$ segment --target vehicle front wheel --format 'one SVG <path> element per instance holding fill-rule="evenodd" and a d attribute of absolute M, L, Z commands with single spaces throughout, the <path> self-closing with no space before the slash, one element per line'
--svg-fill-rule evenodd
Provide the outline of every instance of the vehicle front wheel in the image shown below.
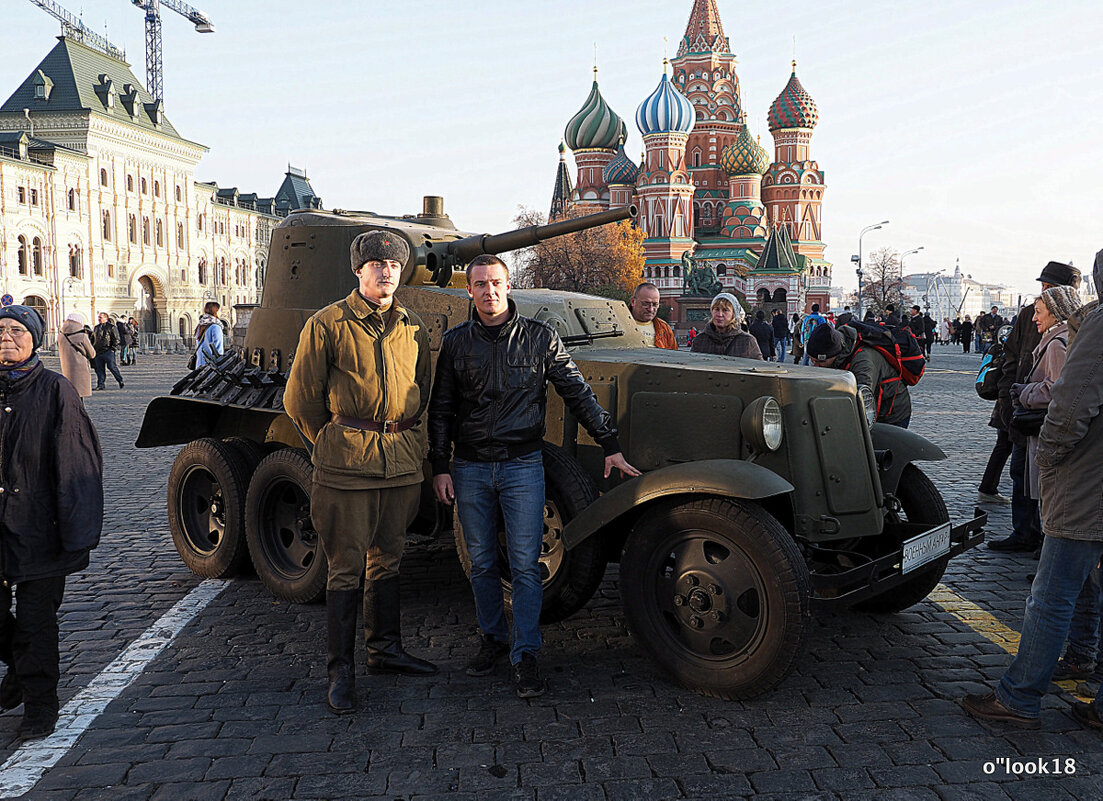
<path fill-rule="evenodd" d="M 310 517 L 310 496 L 312 465 L 305 451 L 294 448 L 283 448 L 268 455 L 260 462 L 251 480 L 246 501 L 246 532 L 250 555 L 258 576 L 267 589 L 278 598 L 297 603 L 311 603 L 324 594 L 329 567 Z"/>
<path fill-rule="evenodd" d="M 889 513 L 891 519 L 924 524 L 933 528 L 949 521 L 950 517 L 943 498 L 934 483 L 915 464 L 908 464 L 902 472 L 896 494 L 901 511 Z M 940 582 L 949 562 L 949 555 L 916 570 L 909 579 L 887 591 L 854 605 L 854 610 L 878 613 L 895 613 L 911 607 L 928 596 Z"/>
<path fill-rule="evenodd" d="M 205 578 L 222 578 L 237 575 L 247 559 L 244 525 L 245 494 L 248 483 L 248 466 L 233 445 L 210 437 L 189 442 L 177 455 L 170 472 L 167 488 L 167 501 L 170 532 L 175 546 L 185 564 L 194 573 Z"/>
<path fill-rule="evenodd" d="M 620 564 L 621 590 L 626 618 L 635 639 L 661 667 L 687 688 L 703 694 L 726 699 L 750 699 L 772 689 L 788 675 L 803 647 L 810 626 L 809 579 L 806 564 L 788 532 L 769 514 L 754 503 L 709 497 L 647 512 L 630 535 Z"/>

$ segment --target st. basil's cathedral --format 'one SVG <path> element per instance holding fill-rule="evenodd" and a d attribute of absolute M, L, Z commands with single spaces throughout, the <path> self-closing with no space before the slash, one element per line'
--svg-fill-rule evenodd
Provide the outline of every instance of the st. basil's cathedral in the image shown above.
<path fill-rule="evenodd" d="M 644 141 L 643 159 L 638 165 L 625 153 L 626 124 L 606 103 L 595 80 L 583 107 L 568 121 L 563 138 L 576 160 L 576 178 L 572 185 L 563 143 L 550 215 L 553 219 L 569 209 L 591 212 L 637 204 L 644 233 L 644 278 L 658 285 L 663 302 L 675 308 L 676 322 L 690 323 L 708 320 L 707 303 L 690 303 L 683 296 L 682 254 L 690 250 L 696 268 L 711 267 L 724 289 L 744 298 L 750 308 L 782 309 L 788 314 L 805 312 L 815 302 L 828 309 L 832 265 L 824 260 L 820 213 L 825 177 L 810 153 L 811 136 L 819 116 L 814 102 L 797 77 L 795 60 L 789 82 L 768 109 L 767 122 L 775 143 L 773 160 L 748 129 L 732 52 L 723 30 L 715 0 L 696 0 L 668 76 L 666 66 L 657 87 L 637 108 L 635 121 Z"/>

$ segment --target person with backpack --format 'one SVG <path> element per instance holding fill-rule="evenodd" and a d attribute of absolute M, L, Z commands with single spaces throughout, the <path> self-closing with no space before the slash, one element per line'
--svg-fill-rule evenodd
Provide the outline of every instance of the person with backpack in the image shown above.
<path fill-rule="evenodd" d="M 807 346 L 807 340 L 815 328 L 822 324 L 826 323 L 827 319 L 820 312 L 820 307 L 818 303 L 813 303 L 811 307 L 811 312 L 805 315 L 801 323 L 800 330 L 800 340 L 804 348 L 804 353 L 801 364 L 807 366 L 810 362 L 810 358 Z"/>
<path fill-rule="evenodd" d="M 196 349 L 195 368 L 202 368 L 224 354 L 224 342 L 223 329 L 219 318 L 220 304 L 215 301 L 208 301 L 204 306 L 204 313 L 200 316 L 198 325 L 195 332 Z"/>
<path fill-rule="evenodd" d="M 975 385 L 978 396 L 983 399 L 995 401 L 988 425 L 997 430 L 997 439 L 989 458 L 978 489 L 977 503 L 1011 505 L 1011 499 L 999 493 L 998 488 L 999 482 L 1013 447 L 1006 424 L 1004 423 L 999 392 L 999 378 L 1001 374 L 1004 354 L 1004 344 L 1011 330 L 1010 326 L 1005 325 L 999 331 L 995 341 L 983 358 Z"/>
<path fill-rule="evenodd" d="M 889 347 L 876 338 L 879 326 L 868 326 L 868 337 L 863 339 L 854 323 L 836 329 L 826 322 L 816 327 L 809 336 L 806 347 L 814 366 L 848 370 L 853 373 L 859 387 L 867 386 L 873 394 L 876 406 L 876 421 L 907 428 L 910 422 L 911 406 L 908 385 L 902 375 L 903 368 L 894 366 L 886 355 Z M 895 337 L 887 331 L 882 331 L 881 336 Z M 902 335 L 910 337 L 910 333 L 904 328 Z M 918 360 L 923 363 L 922 353 L 918 353 Z"/>

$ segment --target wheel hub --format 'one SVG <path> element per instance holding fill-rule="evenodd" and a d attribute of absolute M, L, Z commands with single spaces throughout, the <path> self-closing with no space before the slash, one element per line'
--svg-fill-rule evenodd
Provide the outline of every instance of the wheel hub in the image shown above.
<path fill-rule="evenodd" d="M 673 602 L 682 623 L 697 631 L 721 624 L 729 618 L 728 596 L 718 578 L 699 571 L 691 571 L 683 574 L 675 583 L 675 591 Z"/>

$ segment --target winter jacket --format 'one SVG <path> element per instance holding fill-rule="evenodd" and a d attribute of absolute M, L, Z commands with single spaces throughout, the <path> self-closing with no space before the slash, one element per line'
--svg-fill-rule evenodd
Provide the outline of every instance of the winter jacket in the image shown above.
<path fill-rule="evenodd" d="M 12 382 L 5 373 L 0 376 L 0 515 L 0 575 L 7 583 L 72 574 L 88 565 L 89 551 L 99 543 L 103 518 L 102 458 L 98 436 L 73 385 L 60 374 L 48 371 L 39 363 L 25 376 Z"/>
<path fill-rule="evenodd" d="M 365 300 L 356 289 L 346 298 L 320 310 L 308 320 L 300 334 L 282 405 L 306 439 L 313 443 L 314 482 L 335 489 L 372 489 L 421 483 L 427 446 L 425 421 L 421 419 L 429 400 L 431 369 L 428 333 L 420 318 L 394 301 L 386 312 Z M 369 431 L 335 422 L 334 415 L 378 422 L 418 421 L 410 428 L 395 432 Z"/>
<path fill-rule="evenodd" d="M 772 317 L 771 324 L 775 342 L 780 341 L 788 341 L 790 337 L 787 318 L 783 314 L 779 314 Z"/>
<path fill-rule="evenodd" d="M 509 319 L 495 334 L 485 327 L 474 309 L 471 319 L 448 330 L 442 339 L 429 413 L 430 458 L 434 475 L 448 473 L 454 442 L 456 457 L 479 462 L 503 461 L 540 450 L 545 432 L 547 384 L 550 380 L 567 407 L 608 456 L 621 452 L 611 414 L 602 408 L 552 326 L 520 315 L 513 301 L 509 300 Z"/>
<path fill-rule="evenodd" d="M 97 355 L 109 351 L 114 351 L 119 345 L 119 339 L 117 326 L 109 321 L 96 325 L 93 331 L 93 338 L 92 343 Z"/>
<path fill-rule="evenodd" d="M 919 343 L 923 343 L 926 338 L 926 330 L 923 315 L 914 315 L 907 318 L 907 325 Z"/>
<path fill-rule="evenodd" d="M 1001 401 L 1001 411 L 1004 415 L 1004 424 L 1008 429 L 1010 437 L 1015 444 L 1026 445 L 1026 437 L 1010 426 L 1010 419 L 1013 409 L 1010 393 L 1011 385 L 1018 383 L 1025 383 L 1033 365 L 1033 351 L 1042 338 L 1033 320 L 1033 304 L 1022 307 L 1011 331 L 1004 344 L 1004 354 L 999 383 L 999 390 Z"/>
<path fill-rule="evenodd" d="M 858 386 L 867 386 L 873 394 L 876 406 L 876 421 L 894 425 L 901 425 L 910 419 L 911 413 L 910 394 L 898 371 L 875 348 L 862 346 L 858 342 L 857 330 L 850 326 L 844 326 L 838 330 L 843 338 L 843 354 L 835 360 L 835 366 L 853 372 Z"/>
<path fill-rule="evenodd" d="M 203 314 L 200 318 L 196 331 L 196 367 L 200 368 L 224 355 L 224 332 L 220 320 L 213 315 Z"/>
<path fill-rule="evenodd" d="M 1051 398 L 1046 419 L 1041 430 L 1035 460 L 1040 473 L 1042 526 L 1045 535 L 1078 540 L 1103 540 L 1103 417 L 1100 413 L 1103 402 L 1103 307 L 1097 307 L 1083 321 L 1069 350 L 1060 378 L 1050 389 Z M 1103 277 L 1103 270 L 1096 267 L 1096 286 Z"/>
<path fill-rule="evenodd" d="M 80 397 L 91 397 L 92 391 L 90 362 L 96 355 L 87 328 L 78 322 L 66 319 L 62 325 L 58 350 L 62 373 L 75 387 Z"/>
<path fill-rule="evenodd" d="M 1026 383 L 1013 385 L 1011 393 L 1021 407 L 1034 410 L 1048 409 L 1051 398 L 1051 388 L 1060 375 L 1066 359 L 1067 323 L 1063 321 L 1052 326 L 1042 335 L 1042 339 L 1032 352 L 1033 366 Z M 1028 436 L 1026 471 L 1028 494 L 1034 500 L 1040 500 L 1039 475 L 1035 460 L 1038 441 L 1037 436 Z"/>
<path fill-rule="evenodd" d="M 958 327 L 958 331 L 959 341 L 963 342 L 967 340 L 971 341 L 971 338 L 973 334 L 974 326 L 973 321 L 962 321 Z"/>
<path fill-rule="evenodd" d="M 725 332 L 718 331 L 713 323 L 709 322 L 705 329 L 694 339 L 691 352 L 722 355 L 745 358 L 763 360 L 763 355 L 755 338 L 736 327 Z"/>
<path fill-rule="evenodd" d="M 677 351 L 678 347 L 675 335 L 670 325 L 657 316 L 652 320 L 654 327 L 654 343 L 655 347 Z"/>
<path fill-rule="evenodd" d="M 764 358 L 774 356 L 775 340 L 773 330 L 770 324 L 765 321 L 756 321 L 750 325 L 750 333 L 755 339 Z"/>

